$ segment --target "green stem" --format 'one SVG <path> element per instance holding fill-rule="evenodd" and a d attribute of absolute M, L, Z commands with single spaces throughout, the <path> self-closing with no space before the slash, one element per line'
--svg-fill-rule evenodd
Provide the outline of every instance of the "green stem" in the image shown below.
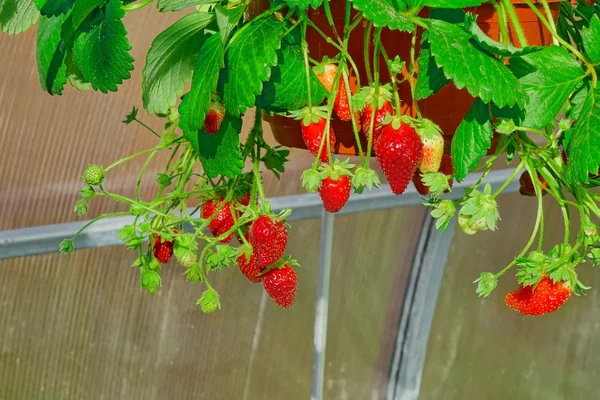
<path fill-rule="evenodd" d="M 506 8 L 503 3 L 500 3 L 496 0 L 492 0 L 492 4 L 498 16 L 498 21 L 500 28 L 500 42 L 504 44 L 510 44 L 510 34 L 508 28 L 508 24 Z"/>
<path fill-rule="evenodd" d="M 512 182 L 521 171 L 521 170 L 525 164 L 525 160 L 522 160 L 518 166 L 516 168 L 511 175 L 503 184 L 491 197 L 495 198 Z"/>
<path fill-rule="evenodd" d="M 358 72 L 359 70 L 353 59 L 347 50 L 347 49 L 341 46 L 329 37 L 319 28 L 311 21 L 309 20 L 306 22 L 330 44 L 335 47 L 339 51 L 340 51 L 345 58 L 349 62 L 356 73 L 358 87 L 360 87 L 360 75 Z"/>
<path fill-rule="evenodd" d="M 556 26 L 554 20 L 551 10 L 546 0 L 540 0 L 544 9 L 546 16 L 551 27 L 551 31 L 556 32 L 557 32 Z M 558 42 L 554 36 L 553 38 L 553 44 L 558 46 Z"/>
<path fill-rule="evenodd" d="M 306 28 L 307 24 L 306 19 L 304 19 L 302 26 L 302 50 L 304 59 L 306 80 L 308 97 L 308 104 L 309 110 L 312 114 L 312 96 L 311 92 L 310 71 L 310 67 L 308 57 L 308 45 L 306 39 Z M 303 14 L 302 18 L 306 18 Z"/>
<path fill-rule="evenodd" d="M 506 10 L 509 16 L 514 29 L 521 47 L 525 47 L 528 46 L 527 40 L 525 36 L 517 16 L 511 0 L 502 0 Z"/>
<path fill-rule="evenodd" d="M 148 130 L 152 133 L 157 137 L 159 138 L 161 137 L 157 132 L 147 125 L 138 119 L 136 118 L 133 120 Z"/>
<path fill-rule="evenodd" d="M 120 7 L 126 12 L 134 11 L 135 10 L 140 9 L 150 4 L 154 0 L 143 0 L 139 2 Z"/>
<path fill-rule="evenodd" d="M 342 41 L 337 31 L 334 19 L 333 18 L 329 5 L 329 0 L 324 0 L 323 3 L 324 8 L 327 20 L 337 40 L 337 41 L 341 43 Z"/>
<path fill-rule="evenodd" d="M 152 152 L 156 150 L 156 148 L 150 148 L 152 149 L 147 149 L 143 151 L 137 153 L 121 159 L 112 164 L 106 168 L 105 167 L 105 171 L 108 171 L 113 168 L 123 163 L 147 153 Z"/>
<path fill-rule="evenodd" d="M 415 52 L 416 46 L 417 28 L 413 33 L 411 41 L 410 60 L 410 72 L 409 70 L 410 76 L 409 81 L 411 92 L 411 96 L 413 100 L 413 104 L 418 118 L 421 119 L 422 117 L 419 107 L 414 95 L 415 91 L 415 80 L 414 76 L 416 68 L 415 67 Z M 398 110 L 400 110 L 399 106 L 398 104 Z M 397 113 L 400 115 L 400 112 Z"/>
<path fill-rule="evenodd" d="M 370 60 L 369 53 L 369 47 L 372 30 L 373 25 L 371 21 L 369 21 L 366 28 L 365 32 L 364 41 L 364 50 L 363 48 L 364 60 L 367 77 L 369 84 L 372 84 L 373 80 L 373 76 L 371 70 Z"/>
<path fill-rule="evenodd" d="M 91 220 L 82 227 L 76 233 L 71 239 L 71 240 L 75 241 L 76 238 L 86 229 L 91 225 L 96 222 L 105 218 L 121 216 L 129 215 L 133 215 L 132 214 L 131 212 L 114 212 L 116 213 L 103 214 Z"/>
<path fill-rule="evenodd" d="M 149 164 L 153 157 L 157 154 L 158 150 L 156 148 L 148 157 L 142 167 L 139 173 L 138 178 L 136 185 L 136 200 L 140 202 L 141 182 L 144 174 Z"/>

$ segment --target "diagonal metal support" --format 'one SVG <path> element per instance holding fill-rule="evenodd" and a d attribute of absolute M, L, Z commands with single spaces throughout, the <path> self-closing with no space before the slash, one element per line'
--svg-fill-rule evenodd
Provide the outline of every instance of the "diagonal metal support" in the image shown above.
<path fill-rule="evenodd" d="M 392 361 L 391 369 L 386 398 L 388 400 L 417 400 L 419 396 L 422 375 L 428 342 L 438 295 L 447 259 L 456 225 L 456 219 L 452 220 L 445 233 L 441 234 L 436 230 L 434 219 L 427 214 L 424 219 L 405 295 L 396 344 Z"/>

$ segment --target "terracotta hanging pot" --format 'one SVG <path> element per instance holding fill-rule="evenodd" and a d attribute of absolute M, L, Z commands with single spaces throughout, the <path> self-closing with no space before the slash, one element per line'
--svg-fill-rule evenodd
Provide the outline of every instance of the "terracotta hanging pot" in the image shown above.
<path fill-rule="evenodd" d="M 450 83 L 438 93 L 418 103 L 423 117 L 430 119 L 440 126 L 444 133 L 447 146 L 451 141 L 453 134 L 474 101 L 473 97 L 464 89 L 460 90 Z M 548 45 L 552 43 L 551 34 L 543 25 L 532 10 L 528 7 L 524 0 L 513 0 L 517 16 L 521 24 L 529 45 Z M 272 116 L 265 113 L 264 118 L 270 125 L 276 141 L 285 146 L 296 148 L 306 148 L 302 138 L 299 121 L 276 115 Z M 334 116 L 331 123 L 337 139 L 333 152 L 343 155 L 358 155 L 358 149 L 351 123 L 342 121 Z M 409 60 L 411 37 L 409 33 L 383 29 L 381 40 L 391 58 L 398 54 L 402 60 Z M 467 9 L 478 15 L 477 23 L 483 31 L 495 40 L 499 39 L 499 27 L 498 16 L 491 3 Z M 365 32 L 366 21 L 361 26 L 357 27 L 350 38 L 348 50 L 358 67 L 362 85 L 367 82 L 364 60 L 364 48 L 363 40 Z M 309 28 L 307 32 L 307 37 L 311 58 L 319 60 L 325 56 L 334 57 L 338 51 L 329 44 L 316 32 Z M 399 94 L 402 101 L 401 108 L 403 114 L 416 116 L 408 81 L 399 86 Z M 345 1 L 331 1 L 330 8 L 339 33 L 343 31 L 345 16 Z M 321 8 L 308 12 L 311 19 L 327 36 L 334 36 L 323 10 Z M 269 2 L 256 1 L 251 3 L 250 12 L 255 15 L 266 8 Z M 548 0 L 553 13 L 557 16 L 561 0 Z M 515 41 L 516 36 L 511 24 L 510 29 L 511 40 Z M 365 142 L 362 149 L 366 148 Z M 497 138 L 493 141 L 497 144 Z"/>

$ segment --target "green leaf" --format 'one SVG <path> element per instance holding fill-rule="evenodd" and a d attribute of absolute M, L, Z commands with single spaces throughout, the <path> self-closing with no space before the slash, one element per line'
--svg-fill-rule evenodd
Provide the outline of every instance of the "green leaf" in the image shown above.
<path fill-rule="evenodd" d="M 590 22 L 589 27 L 583 27 L 582 34 L 583 42 L 586 54 L 591 62 L 596 64 L 600 62 L 600 19 L 598 15 L 594 15 Z"/>
<path fill-rule="evenodd" d="M 239 135 L 242 127 L 242 119 L 230 116 L 230 114 L 226 114 L 219 131 L 215 135 L 208 134 L 202 129 L 190 129 L 188 122 L 188 115 L 190 102 L 187 101 L 189 94 L 184 97 L 179 110 L 181 115 L 180 126 L 183 131 L 185 137 L 192 145 L 198 155 L 206 173 L 212 177 L 216 177 L 220 175 L 232 178 L 242 173 L 242 169 L 244 165 L 240 147 Z"/>
<path fill-rule="evenodd" d="M 219 29 L 221 40 L 224 46 L 225 46 L 233 30 L 238 24 L 246 8 L 242 6 L 235 7 L 231 9 L 227 9 L 220 5 L 215 6 L 215 12 L 217 24 Z"/>
<path fill-rule="evenodd" d="M 184 91 L 184 86 L 192 77 L 193 68 L 204 40 L 203 30 L 214 18 L 213 14 L 195 12 L 182 18 L 157 36 L 151 46 L 146 58 L 146 63 L 142 72 L 143 80 L 142 86 L 144 106 L 149 114 L 166 113 L 170 107 L 176 103 L 177 99 Z"/>
<path fill-rule="evenodd" d="M 283 110 L 296 110 L 308 105 L 308 95 L 304 61 L 300 45 L 290 45 L 284 42 L 281 49 L 278 51 L 279 61 L 276 67 L 272 69 L 269 81 L 264 84 L 264 88 L 262 93 L 257 100 L 257 104 L 262 108 L 270 110 L 272 109 Z M 310 73 L 312 105 L 316 105 L 321 104 L 327 94 L 325 89 L 311 69 Z"/>
<path fill-rule="evenodd" d="M 203 125 L 206 114 L 210 104 L 211 96 L 216 92 L 219 73 L 224 64 L 224 49 L 219 36 L 216 34 L 205 40 L 195 65 L 190 91 L 185 97 L 183 101 L 189 104 L 186 109 L 187 121 L 187 125 L 191 131 L 198 131 Z M 182 114 L 181 107 L 183 107 L 183 102 L 180 106 L 180 114 Z"/>
<path fill-rule="evenodd" d="M 419 68 L 416 86 L 415 89 L 415 96 L 416 100 L 421 100 L 439 92 L 449 81 L 444 74 L 443 70 L 437 66 L 431 54 L 430 43 L 427 41 L 428 35 L 426 30 L 423 35 L 420 54 L 417 60 Z"/>
<path fill-rule="evenodd" d="M 40 11 L 41 15 L 49 17 L 57 16 L 69 13 L 69 12 L 73 7 L 76 0 L 53 0 L 39 1 L 39 0 L 35 2 Z"/>
<path fill-rule="evenodd" d="M 82 73 L 77 64 L 73 62 L 71 53 L 68 53 L 66 59 L 66 70 L 68 81 L 72 86 L 81 91 L 86 91 L 92 88 L 90 83 L 84 80 Z"/>
<path fill-rule="evenodd" d="M 93 11 L 105 5 L 108 0 L 76 0 L 75 4 L 71 12 L 71 16 L 73 25 L 76 30 L 88 17 Z"/>
<path fill-rule="evenodd" d="M 316 8 L 321 7 L 323 0 L 286 0 L 285 2 L 287 3 L 290 8 L 296 7 L 300 10 L 302 11 L 306 10 L 309 6 L 313 6 L 311 7 Z"/>
<path fill-rule="evenodd" d="M 391 29 L 411 32 L 415 29 L 415 25 L 411 21 L 401 14 L 394 4 L 403 3 L 392 0 L 352 0 L 354 8 L 362 12 L 365 18 L 372 21 L 376 27 L 387 27 Z"/>
<path fill-rule="evenodd" d="M 522 48 L 515 47 L 511 43 L 503 44 L 493 40 L 479 27 L 476 20 L 472 20 L 470 24 L 468 31 L 482 48 L 494 54 L 505 56 L 515 56 L 528 54 L 542 49 L 542 47 L 534 46 L 530 46 Z"/>
<path fill-rule="evenodd" d="M 117 85 L 130 78 L 130 72 L 133 68 L 133 58 L 129 53 L 131 46 L 126 36 L 127 32 L 121 19 L 125 14 L 121 7 L 121 2 L 117 0 L 110 0 L 104 8 L 103 13 L 99 13 L 84 27 L 75 40 L 74 47 L 74 60 L 80 68 L 85 79 L 90 82 L 93 88 L 104 93 L 117 90 Z"/>
<path fill-rule="evenodd" d="M 438 20 L 431 20 L 431 29 L 429 33 L 429 41 L 431 45 L 431 52 L 435 58 L 436 64 L 442 68 L 447 78 L 452 79 L 456 87 L 460 89 L 466 87 L 471 95 L 478 96 L 485 103 L 492 101 L 500 107 L 517 105 L 522 106 L 526 100 L 526 94 L 521 85 L 506 66 L 496 58 L 490 56 L 483 52 L 473 44 L 471 35 L 462 30 L 459 26 Z"/>
<path fill-rule="evenodd" d="M 600 135 L 597 134 L 600 130 L 600 90 L 590 90 L 581 110 L 579 118 L 576 122 L 567 150 L 568 159 L 567 174 L 567 179 L 571 182 L 581 182 L 585 183 L 589 182 L 589 173 L 596 174 L 600 163 Z"/>
<path fill-rule="evenodd" d="M 521 83 L 529 98 L 524 107 L 525 117 L 522 126 L 539 129 L 544 127 L 553 120 L 580 80 L 584 77 L 585 73 L 576 60 L 563 48 L 556 46 L 546 47 L 539 51 L 518 57 L 511 57 L 510 68 Z"/>
<path fill-rule="evenodd" d="M 158 0 L 158 4 L 157 6 L 160 12 L 178 11 L 184 9 L 188 7 L 200 5 L 205 4 L 211 4 L 209 3 L 215 4 L 219 2 L 218 0 Z"/>
<path fill-rule="evenodd" d="M 67 81 L 67 76 L 65 60 L 66 58 L 64 41 L 61 37 L 61 28 L 67 16 L 63 15 L 56 17 L 41 17 L 37 32 L 36 55 L 39 80 L 42 88 L 50 94 L 61 94 L 64 87 Z"/>
<path fill-rule="evenodd" d="M 28 29 L 33 24 L 36 22 L 39 16 L 39 12 L 35 5 L 34 0 L 2 0 L 0 3 L 0 31 L 8 33 L 9 35 L 18 34 Z"/>
<path fill-rule="evenodd" d="M 459 182 L 463 180 L 472 169 L 476 167 L 480 159 L 484 156 L 491 145 L 491 140 L 493 133 L 489 106 L 485 104 L 479 97 L 474 103 L 462 122 L 458 127 L 452 141 L 452 160 L 455 177 Z"/>
<path fill-rule="evenodd" d="M 488 1 L 486 0 L 418 0 L 421 6 L 436 8 L 461 8 L 477 6 Z"/>
<path fill-rule="evenodd" d="M 273 17 L 266 17 L 254 22 L 249 26 L 244 26 L 243 30 L 231 43 L 227 56 L 227 68 L 224 81 L 223 96 L 227 112 L 235 116 L 243 114 L 247 109 L 255 105 L 255 96 L 261 93 L 263 89 L 263 83 L 271 77 L 271 70 L 278 62 L 277 51 L 281 45 L 281 36 L 285 28 L 285 23 L 279 21 Z"/>

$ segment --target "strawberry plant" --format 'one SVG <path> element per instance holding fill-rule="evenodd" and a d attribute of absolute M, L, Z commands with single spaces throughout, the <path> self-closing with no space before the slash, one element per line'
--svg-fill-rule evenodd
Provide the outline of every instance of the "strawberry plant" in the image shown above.
<path fill-rule="evenodd" d="M 511 182 L 520 176 L 521 194 L 537 198 L 537 213 L 531 237 L 512 263 L 496 272 L 483 272 L 476 281 L 479 296 L 489 297 L 501 276 L 514 269 L 520 289 L 505 296 L 507 305 L 524 314 L 538 315 L 558 309 L 573 294 L 582 294 L 588 289 L 577 277 L 576 268 L 584 263 L 600 264 L 598 195 L 592 189 L 600 185 L 600 92 L 598 76 L 600 61 L 600 7 L 595 1 L 509 0 L 137 0 L 3 0 L 0 4 L 0 30 L 15 35 L 37 22 L 37 64 L 42 90 L 60 96 L 68 84 L 79 90 L 113 92 L 132 75 L 133 60 L 123 16 L 154 4 L 159 12 L 190 11 L 153 40 L 142 71 L 143 107 L 148 114 L 164 117 L 164 128 L 157 132 L 143 123 L 135 107 L 123 122 L 141 124 L 157 137 L 155 146 L 106 166 L 92 164 L 82 173 L 83 187 L 74 211 L 83 215 L 95 197 L 104 196 L 128 206 L 128 211 L 97 216 L 88 225 L 114 215 L 132 215 L 133 223 L 120 229 L 119 237 L 136 255 L 133 265 L 139 269 L 141 286 L 152 293 L 161 286 L 160 268 L 174 257 L 185 270 L 186 280 L 206 286 L 198 304 L 208 313 L 220 307 L 219 295 L 209 282 L 210 273 L 235 264 L 250 282 L 261 283 L 277 305 L 291 307 L 297 292 L 296 261 L 286 254 L 289 209 L 274 215 L 263 187 L 261 170 L 281 176 L 290 151 L 265 142 L 262 129 L 263 114 L 270 121 L 283 117 L 297 120 L 294 134 L 316 158 L 301 177 L 308 192 L 318 191 L 328 212 L 336 212 L 343 208 L 352 190 L 358 194 L 380 185 L 380 176 L 370 167 L 377 161 L 395 194 L 401 195 L 413 180 L 442 232 L 454 217 L 466 235 L 499 228 L 500 214 L 496 199 Z M 146 159 L 132 199 L 107 190 L 104 185 L 113 168 L 139 156 Z M 564 219 L 564 241 L 544 248 L 544 194 L 559 203 Z M 141 198 L 139 185 L 151 159 L 164 151 L 171 155 L 157 179 L 154 198 Z M 505 161 L 515 169 L 509 179 L 495 191 L 484 181 L 495 164 Z M 444 198 L 454 184 L 477 170 L 482 176 L 458 201 Z M 334 157 L 346 132 L 354 142 L 358 156 L 356 165 Z M 254 108 L 257 116 L 245 139 L 241 141 L 242 117 Z M 516 11 L 534 14 L 537 33 L 526 30 Z M 497 18 L 497 34 L 479 22 L 491 11 Z M 445 122 L 449 107 L 463 119 L 452 127 Z M 61 252 L 72 252 L 78 234 L 60 244 Z M 427 107 L 436 98 L 448 107 Z M 459 102 L 446 96 L 461 93 Z"/>

